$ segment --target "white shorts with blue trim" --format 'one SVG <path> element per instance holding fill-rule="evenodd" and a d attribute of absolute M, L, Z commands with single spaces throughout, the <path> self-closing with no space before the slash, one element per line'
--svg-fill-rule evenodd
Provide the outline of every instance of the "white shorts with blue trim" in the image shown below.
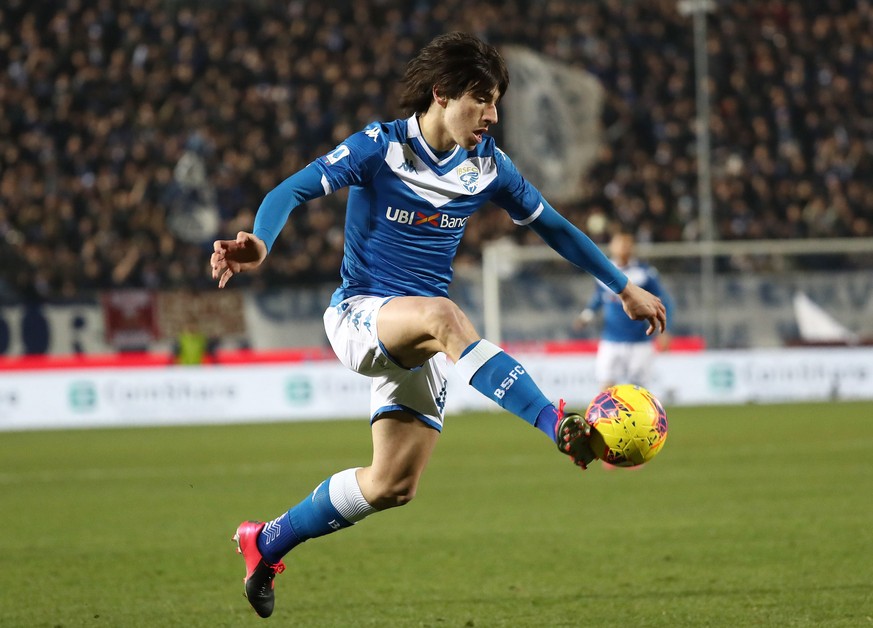
<path fill-rule="evenodd" d="M 445 354 L 437 354 L 419 367 L 408 369 L 396 363 L 378 339 L 377 330 L 379 308 L 394 297 L 379 297 L 362 295 L 348 298 L 337 305 L 328 308 L 324 315 L 324 323 L 327 336 L 334 351 L 342 363 L 351 370 L 371 378 L 371 422 L 386 412 L 400 410 L 407 412 L 438 431 L 442 430 L 446 397 Z"/>

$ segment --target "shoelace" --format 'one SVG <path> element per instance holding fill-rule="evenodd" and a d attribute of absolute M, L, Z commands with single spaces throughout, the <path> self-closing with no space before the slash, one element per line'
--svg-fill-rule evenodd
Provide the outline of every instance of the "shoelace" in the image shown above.
<path fill-rule="evenodd" d="M 557 411 L 558 413 L 557 419 L 555 425 L 555 435 L 556 441 L 560 439 L 560 435 L 559 431 L 564 415 L 565 401 L 562 399 L 559 400 Z"/>
<path fill-rule="evenodd" d="M 285 564 L 281 562 L 272 565 L 262 561 L 261 563 L 269 570 L 269 574 L 260 581 L 260 585 L 257 590 L 257 596 L 263 596 L 272 590 L 272 583 L 276 575 L 281 574 L 285 569 Z"/>

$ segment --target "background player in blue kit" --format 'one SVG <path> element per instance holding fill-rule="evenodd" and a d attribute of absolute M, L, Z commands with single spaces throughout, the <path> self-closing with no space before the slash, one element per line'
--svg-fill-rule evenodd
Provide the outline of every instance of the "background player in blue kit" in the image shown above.
<path fill-rule="evenodd" d="M 608 287 L 598 280 L 592 297 L 574 322 L 574 327 L 579 330 L 592 322 L 598 313 L 602 311 L 602 329 L 595 364 L 595 377 L 601 389 L 617 384 L 633 384 L 648 387 L 655 349 L 654 345 L 655 337 L 648 333 L 644 322 L 631 320 L 624 312 L 621 301 Z M 672 301 L 660 282 L 657 269 L 635 257 L 635 236 L 630 230 L 619 228 L 614 231 L 609 244 L 610 257 L 617 267 L 628 276 L 629 280 L 660 298 L 670 314 Z M 670 336 L 665 332 L 656 338 L 661 349 L 667 349 Z"/>
<path fill-rule="evenodd" d="M 221 288 L 236 274 L 256 269 L 266 257 L 294 206 L 348 186 L 342 282 L 324 315 L 326 333 L 337 355 L 346 366 L 371 378 L 372 461 L 369 466 L 344 470 L 325 480 L 304 500 L 270 522 L 242 522 L 234 536 L 246 563 L 245 594 L 259 616 L 270 616 L 274 607 L 273 577 L 285 568 L 281 558 L 299 543 L 347 527 L 377 511 L 406 504 L 413 496 L 442 428 L 446 394 L 445 355 L 467 383 L 545 433 L 581 467 L 593 460 L 586 425 L 578 414 L 565 414 L 545 397 L 519 362 L 477 334 L 467 316 L 446 296 L 452 276 L 452 262 L 469 216 L 489 200 L 504 208 L 517 225 L 530 227 L 566 259 L 595 276 L 617 294 L 628 317 L 648 322 L 647 334 L 666 329 L 666 312 L 660 299 L 629 281 L 583 233 L 562 217 L 520 173 L 486 133 L 498 120 L 497 105 L 508 86 L 508 71 L 497 50 L 468 34 L 452 33 L 434 38 L 407 66 L 400 103 L 413 114 L 408 118 L 387 123 L 373 123 L 277 186 L 266 196 L 256 216 L 253 233 L 240 232 L 234 240 L 216 240 L 211 260 L 212 274 Z"/>

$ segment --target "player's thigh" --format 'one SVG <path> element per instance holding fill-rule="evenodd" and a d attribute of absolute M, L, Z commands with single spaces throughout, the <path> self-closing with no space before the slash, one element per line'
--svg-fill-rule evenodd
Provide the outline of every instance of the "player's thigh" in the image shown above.
<path fill-rule="evenodd" d="M 380 415 L 372 424 L 373 455 L 372 468 L 376 474 L 386 479 L 397 481 L 410 478 L 418 479 L 429 461 L 440 432 L 419 420 L 413 415 L 402 410 L 397 410 Z"/>
<path fill-rule="evenodd" d="M 403 505 L 415 496 L 420 478 L 429 461 L 440 432 L 427 425 L 408 412 L 397 410 L 380 415 L 372 426 L 373 454 L 372 464 L 358 471 L 357 478 L 364 498 L 377 508 L 382 509 Z"/>
<path fill-rule="evenodd" d="M 442 297 L 395 297 L 382 305 L 377 323 L 379 339 L 386 351 L 404 366 L 417 366 L 437 353 L 445 353 L 455 362 L 465 348 L 480 338 L 465 313 L 449 299 Z"/>
<path fill-rule="evenodd" d="M 445 357 L 440 355 L 429 359 L 421 368 L 406 370 L 397 367 L 385 375 L 373 378 L 371 397 L 373 452 L 373 463 L 363 474 L 364 482 L 381 507 L 392 507 L 408 502 L 414 495 L 421 475 L 430 458 L 431 453 L 442 428 L 446 396 L 446 379 L 443 369 Z"/>

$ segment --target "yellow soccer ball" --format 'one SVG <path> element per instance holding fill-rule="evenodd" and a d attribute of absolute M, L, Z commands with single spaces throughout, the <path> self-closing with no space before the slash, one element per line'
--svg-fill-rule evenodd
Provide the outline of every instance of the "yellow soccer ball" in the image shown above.
<path fill-rule="evenodd" d="M 656 397 L 646 389 L 637 385 L 624 384 L 608 388 L 595 397 L 585 412 L 585 419 L 592 427 L 590 442 L 596 456 L 609 464 L 622 467 L 638 466 L 652 459 L 662 448 L 666 439 L 668 424 L 665 410 Z"/>

